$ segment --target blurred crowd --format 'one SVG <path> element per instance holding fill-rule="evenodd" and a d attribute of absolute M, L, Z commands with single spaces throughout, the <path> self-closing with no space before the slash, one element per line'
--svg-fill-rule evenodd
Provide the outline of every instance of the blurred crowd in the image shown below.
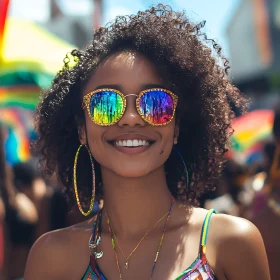
<path fill-rule="evenodd" d="M 69 226 L 85 220 L 75 207 L 69 211 L 66 197 L 57 183 L 54 178 L 46 178 L 40 168 L 38 160 L 35 157 L 26 162 L 20 162 L 10 167 L 5 160 L 5 153 L 4 144 L 7 132 L 3 126 L 0 126 L 0 279 L 22 279 L 28 254 L 30 249 L 35 241 L 43 234 L 49 231 Z"/>
<path fill-rule="evenodd" d="M 0 279 L 22 279 L 29 250 L 36 239 L 46 232 L 65 227 L 84 220 L 75 205 L 70 212 L 66 198 L 61 188 L 54 178 L 46 178 L 39 166 L 39 162 L 35 157 L 31 160 L 10 166 L 6 163 L 4 144 L 6 136 L 5 127 L 0 127 Z M 205 194 L 201 199 L 201 206 L 209 209 L 214 208 L 220 213 L 224 213 L 246 218 L 252 221 L 259 229 L 264 239 L 269 261 L 272 279 L 276 279 L 279 272 L 280 243 L 278 239 L 280 235 L 280 112 L 276 112 L 273 127 L 273 136 L 263 144 L 261 157 L 246 164 L 242 164 L 231 158 L 227 160 L 224 170 L 215 190 Z M 98 211 L 98 204 L 93 210 Z"/>

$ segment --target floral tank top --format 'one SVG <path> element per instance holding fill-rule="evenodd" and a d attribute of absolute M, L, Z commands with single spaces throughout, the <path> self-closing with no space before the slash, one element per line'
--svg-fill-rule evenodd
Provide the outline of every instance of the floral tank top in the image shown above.
<path fill-rule="evenodd" d="M 213 209 L 208 211 L 203 223 L 202 228 L 199 253 L 197 257 L 192 264 L 179 275 L 175 280 L 217 280 L 212 269 L 209 264 L 206 257 L 206 247 L 210 222 L 211 217 L 213 213 L 217 212 Z M 81 280 L 107 280 L 107 279 L 98 266 L 95 260 L 95 256 L 91 256 L 90 263 L 87 270 Z"/>

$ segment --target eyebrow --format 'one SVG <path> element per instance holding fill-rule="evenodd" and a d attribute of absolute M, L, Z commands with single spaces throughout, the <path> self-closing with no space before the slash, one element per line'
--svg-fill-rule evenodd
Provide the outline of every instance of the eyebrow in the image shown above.
<path fill-rule="evenodd" d="M 108 88 L 111 89 L 115 89 L 121 91 L 122 88 L 121 85 L 115 84 L 102 84 L 104 85 L 100 85 L 93 90 L 95 90 Z"/>
<path fill-rule="evenodd" d="M 167 89 L 165 88 L 167 87 L 162 84 L 146 84 L 142 85 L 141 89 L 142 91 L 147 89 L 156 88 Z"/>
<path fill-rule="evenodd" d="M 107 88 L 114 89 L 118 90 L 122 92 L 123 87 L 119 84 L 102 84 L 95 88 L 95 90 Z M 145 84 L 141 85 L 140 91 L 146 90 L 147 89 L 156 88 L 160 88 L 167 89 L 166 86 L 165 86 L 161 84 L 155 84 L 151 83 L 149 84 Z"/>

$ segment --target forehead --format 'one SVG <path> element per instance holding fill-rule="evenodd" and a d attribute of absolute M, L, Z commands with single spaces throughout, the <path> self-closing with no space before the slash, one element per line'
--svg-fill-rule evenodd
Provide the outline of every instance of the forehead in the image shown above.
<path fill-rule="evenodd" d="M 139 53 L 130 51 L 126 51 L 113 54 L 106 59 L 99 65 L 90 78 L 86 86 L 84 91 L 85 93 L 89 92 L 102 85 L 117 85 L 124 91 L 136 91 L 141 88 L 145 84 L 162 84 L 162 80 L 154 64 L 143 55 Z"/>

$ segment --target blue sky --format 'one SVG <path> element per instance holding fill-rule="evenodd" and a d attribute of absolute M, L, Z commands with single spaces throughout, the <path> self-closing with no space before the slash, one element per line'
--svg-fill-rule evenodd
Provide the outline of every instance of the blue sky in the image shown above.
<path fill-rule="evenodd" d="M 173 9 L 178 10 L 184 9 L 189 17 L 195 22 L 206 20 L 205 31 L 209 37 L 217 40 L 224 50 L 224 54 L 228 55 L 227 41 L 225 31 L 229 21 L 238 5 L 241 0 L 161 0 L 162 3 L 171 5 Z M 43 21 L 47 20 L 49 15 L 48 2 L 50 0 L 11 0 L 10 10 L 10 14 L 14 16 L 32 19 L 38 21 Z M 115 16 L 129 14 L 148 8 L 151 4 L 155 4 L 160 1 L 146 0 L 104 0 L 104 24 L 113 19 Z M 61 7 L 63 7 L 68 14 L 76 13 L 81 15 L 91 12 L 90 6 L 93 0 L 59 0 Z"/>

